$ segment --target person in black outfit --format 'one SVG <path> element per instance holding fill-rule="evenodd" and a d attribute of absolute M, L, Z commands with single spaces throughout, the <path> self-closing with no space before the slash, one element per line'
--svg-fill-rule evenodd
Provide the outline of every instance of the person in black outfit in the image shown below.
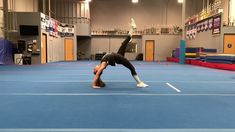
<path fill-rule="evenodd" d="M 94 71 L 95 76 L 93 82 L 92 87 L 95 88 L 100 88 L 105 86 L 105 83 L 101 80 L 101 76 L 104 69 L 109 65 L 114 66 L 117 64 L 121 64 L 130 70 L 133 77 L 136 81 L 137 83 L 137 87 L 147 87 L 148 85 L 141 81 L 139 78 L 133 65 L 124 57 L 126 48 L 128 44 L 131 40 L 132 39 L 132 35 L 135 29 L 136 29 L 136 25 L 133 18 L 132 20 L 131 18 L 131 28 L 127 37 L 123 42 L 117 53 L 108 53 L 103 56 L 100 64 L 95 66 Z"/>

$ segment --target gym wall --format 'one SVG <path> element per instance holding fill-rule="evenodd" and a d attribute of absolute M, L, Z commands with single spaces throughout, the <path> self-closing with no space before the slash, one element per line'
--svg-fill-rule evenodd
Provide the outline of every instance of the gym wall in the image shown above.
<path fill-rule="evenodd" d="M 166 60 L 166 56 L 167 57 L 171 56 L 172 50 L 173 50 L 178 47 L 179 47 L 179 43 L 181 38 L 181 36 L 175 35 L 143 35 L 142 40 L 142 47 L 143 55 L 144 55 L 143 57 L 145 58 L 145 44 L 146 40 L 154 40 L 155 44 L 154 55 L 154 60 L 157 61 L 162 60 Z"/>
<path fill-rule="evenodd" d="M 103 36 L 96 36 L 91 39 L 91 55 L 95 55 L 96 53 L 100 53 L 107 52 L 105 53 L 117 52 L 118 50 L 125 38 L 125 36 L 109 36 L 111 37 Z M 141 37 L 133 37 L 133 42 L 137 43 L 137 52 L 135 53 L 126 53 L 125 56 L 128 60 L 135 60 L 135 56 L 136 58 L 137 54 L 142 53 L 142 41 Z"/>
<path fill-rule="evenodd" d="M 222 50 L 221 43 L 220 45 L 221 40 L 220 42 L 221 38 L 219 33 L 219 35 L 212 35 L 212 31 L 210 30 L 206 31 L 200 33 L 197 33 L 196 38 L 191 40 L 187 40 L 187 47 L 202 47 L 206 48 L 217 49 L 218 52 L 221 52 Z"/>
<path fill-rule="evenodd" d="M 4 27 L 4 14 L 3 10 L 0 10 L 0 27 Z M 0 38 L 4 38 L 4 33 L 3 28 L 0 28 Z M 4 1 L 0 0 L 0 8 L 4 9 L 3 8 L 3 2 Z"/>
<path fill-rule="evenodd" d="M 140 0 L 138 4 L 134 4 L 129 0 L 95 0 L 90 3 L 91 23 L 92 27 L 99 27 L 108 29 L 112 29 L 116 27 L 121 27 L 128 28 L 127 24 L 130 20 L 130 18 L 134 17 L 138 26 L 138 29 L 142 29 L 148 27 L 146 26 L 159 25 L 163 25 L 172 24 L 181 25 L 181 4 L 177 3 L 177 0 Z"/>

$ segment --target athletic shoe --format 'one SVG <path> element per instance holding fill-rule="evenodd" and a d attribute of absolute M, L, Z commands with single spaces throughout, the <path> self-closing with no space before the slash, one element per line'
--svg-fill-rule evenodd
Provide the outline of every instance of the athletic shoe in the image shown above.
<path fill-rule="evenodd" d="M 99 86 L 92 86 L 92 88 L 97 89 L 102 88 Z"/>
<path fill-rule="evenodd" d="M 145 87 L 148 87 L 148 85 L 142 82 L 140 83 L 139 84 L 138 82 L 137 87 L 143 87 L 141 88 Z"/>
<path fill-rule="evenodd" d="M 136 29 L 136 27 L 137 27 L 134 19 L 132 17 L 131 19 L 131 23 L 130 24 L 131 28 Z"/>
<path fill-rule="evenodd" d="M 131 23 L 129 24 L 130 26 L 130 28 L 128 33 L 131 37 L 133 35 L 136 29 L 136 24 L 133 18 L 131 18 Z"/>

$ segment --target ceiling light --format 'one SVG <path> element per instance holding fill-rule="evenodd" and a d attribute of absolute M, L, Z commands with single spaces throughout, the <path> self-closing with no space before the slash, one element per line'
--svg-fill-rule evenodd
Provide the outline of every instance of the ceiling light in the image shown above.
<path fill-rule="evenodd" d="M 183 0 L 178 0 L 178 3 L 183 3 Z"/>
<path fill-rule="evenodd" d="M 138 0 L 132 0 L 132 3 L 138 3 Z"/>

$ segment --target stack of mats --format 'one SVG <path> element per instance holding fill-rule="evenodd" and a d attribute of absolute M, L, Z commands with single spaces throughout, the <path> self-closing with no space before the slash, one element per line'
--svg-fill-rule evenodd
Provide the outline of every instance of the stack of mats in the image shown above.
<path fill-rule="evenodd" d="M 188 58 L 196 58 L 198 53 L 199 52 L 203 49 L 201 48 L 186 48 L 185 51 L 185 57 Z M 180 54 L 180 48 L 176 48 L 173 52 L 173 57 L 178 58 L 179 58 Z"/>
<path fill-rule="evenodd" d="M 216 54 L 212 55 L 208 55 L 205 57 L 205 61 L 207 62 L 218 63 L 231 64 L 235 64 L 235 55 L 231 54 Z"/>
<path fill-rule="evenodd" d="M 199 56 L 200 60 L 205 61 L 206 56 L 207 56 L 211 55 L 209 56 L 216 55 L 217 51 L 217 49 L 202 49 L 202 51 L 198 53 L 198 58 Z"/>
<path fill-rule="evenodd" d="M 202 52 L 213 53 L 217 53 L 217 49 L 202 49 Z"/>
<path fill-rule="evenodd" d="M 198 54 L 198 53 L 202 51 L 202 48 L 200 47 L 191 47 L 193 48 L 188 47 L 187 49 L 186 47 L 186 53 L 185 54 L 186 58 L 196 58 Z"/>
<path fill-rule="evenodd" d="M 179 58 L 180 54 L 180 48 L 176 48 L 174 54 L 175 52 L 175 57 L 178 58 Z"/>
<path fill-rule="evenodd" d="M 220 69 L 226 70 L 235 71 L 235 64 L 231 64 L 217 63 L 204 62 L 199 60 L 191 60 L 191 64 L 194 65 L 206 67 Z"/>

